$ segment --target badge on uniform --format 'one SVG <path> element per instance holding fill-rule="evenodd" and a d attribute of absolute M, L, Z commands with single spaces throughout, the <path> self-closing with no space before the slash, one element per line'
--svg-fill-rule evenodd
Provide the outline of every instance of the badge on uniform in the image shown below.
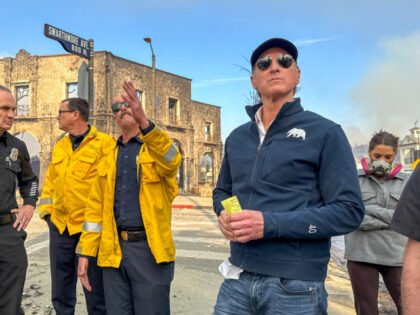
<path fill-rule="evenodd" d="M 10 155 L 10 159 L 13 161 L 16 161 L 18 157 L 18 152 L 19 152 L 17 148 L 12 148 Z"/>

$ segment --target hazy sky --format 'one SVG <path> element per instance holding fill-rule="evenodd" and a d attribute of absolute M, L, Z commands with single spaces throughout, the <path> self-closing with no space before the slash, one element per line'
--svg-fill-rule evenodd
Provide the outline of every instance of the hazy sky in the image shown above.
<path fill-rule="evenodd" d="M 353 0 L 349 1 L 280 1 L 220 0 L 206 1 L 143 1 L 77 0 L 73 1 L 26 1 L 2 3 L 0 25 L 0 56 L 14 56 L 22 48 L 35 55 L 65 53 L 60 44 L 42 35 L 45 22 L 86 39 L 94 38 L 96 50 L 107 50 L 116 55 L 148 65 L 152 64 L 150 49 L 143 39 L 146 35 L 152 37 L 157 68 L 192 79 L 192 99 L 220 106 L 222 114 L 222 135 L 223 141 L 232 130 L 249 119 L 244 110 L 251 87 L 248 73 L 240 68 L 249 66 L 249 58 L 254 48 L 270 37 L 283 37 L 293 41 L 299 49 L 299 63 L 301 70 L 301 82 L 297 96 L 301 97 L 304 108 L 316 112 L 341 124 L 350 138 L 350 143 L 365 143 L 373 131 L 382 128 L 403 137 L 420 117 L 420 1 Z"/>

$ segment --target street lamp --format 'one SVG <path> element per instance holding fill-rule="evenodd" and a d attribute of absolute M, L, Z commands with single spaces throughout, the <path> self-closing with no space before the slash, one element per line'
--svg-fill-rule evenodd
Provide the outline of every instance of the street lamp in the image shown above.
<path fill-rule="evenodd" d="M 156 106 L 155 83 L 155 55 L 153 51 L 152 45 L 152 41 L 150 37 L 144 37 L 144 41 L 149 44 L 151 49 L 152 55 L 152 105 L 154 109 L 154 119 L 156 119 Z"/>

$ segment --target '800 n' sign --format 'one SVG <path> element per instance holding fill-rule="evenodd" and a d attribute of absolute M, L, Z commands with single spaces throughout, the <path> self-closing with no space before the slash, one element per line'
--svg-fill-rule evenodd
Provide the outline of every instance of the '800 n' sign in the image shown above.
<path fill-rule="evenodd" d="M 89 42 L 86 40 L 57 28 L 47 24 L 45 24 L 44 29 L 44 35 L 49 38 L 59 41 L 60 43 L 67 52 L 75 54 L 85 58 L 90 59 L 90 51 Z"/>

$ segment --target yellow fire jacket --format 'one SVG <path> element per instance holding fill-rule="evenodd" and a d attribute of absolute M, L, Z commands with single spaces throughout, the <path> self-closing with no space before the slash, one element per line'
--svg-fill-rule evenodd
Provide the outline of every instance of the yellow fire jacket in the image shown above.
<path fill-rule="evenodd" d="M 100 132 L 92 125 L 90 131 L 86 136 L 78 148 L 74 152 L 69 136 L 63 137 L 55 146 L 52 154 L 52 158 L 45 179 L 45 184 L 41 195 L 39 211 L 40 218 L 45 220 L 46 214 L 51 214 L 51 220 L 62 234 L 67 226 L 70 235 L 81 232 L 84 219 L 84 213 L 89 193 L 92 183 L 97 176 L 97 167 L 102 158 L 111 152 L 115 146 L 115 140 L 110 136 Z"/>
<path fill-rule="evenodd" d="M 145 135 L 139 135 L 144 143 L 141 148 L 137 161 L 137 172 L 140 183 L 139 197 L 141 213 L 150 249 L 157 263 L 175 261 L 175 247 L 171 230 L 171 205 L 173 200 L 178 193 L 178 186 L 176 182 L 176 175 L 181 159 L 181 155 L 166 133 L 156 127 Z M 98 265 L 104 267 L 119 267 L 122 256 L 114 213 L 114 197 L 116 173 L 116 164 L 118 152 L 117 146 L 112 153 L 105 157 L 98 167 L 98 177 L 94 182 L 89 196 L 82 233 L 75 253 L 90 256 L 98 256 Z"/>

